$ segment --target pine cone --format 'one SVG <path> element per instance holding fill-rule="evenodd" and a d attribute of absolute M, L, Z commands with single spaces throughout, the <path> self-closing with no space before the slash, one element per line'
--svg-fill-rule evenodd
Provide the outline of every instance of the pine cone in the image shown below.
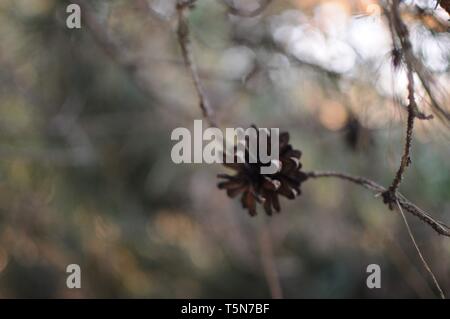
<path fill-rule="evenodd" d="M 278 195 L 281 195 L 289 199 L 293 199 L 297 196 L 301 194 L 300 186 L 307 178 L 306 174 L 301 171 L 302 164 L 300 163 L 301 151 L 293 149 L 289 142 L 289 133 L 284 132 L 279 135 L 279 153 L 280 169 L 274 174 L 261 175 L 260 168 L 267 165 L 259 162 L 259 157 L 257 163 L 249 163 L 249 152 L 246 148 L 245 157 L 245 163 L 237 163 L 237 161 L 231 164 L 224 162 L 223 166 L 233 169 L 237 173 L 234 175 L 221 174 L 217 176 L 226 180 L 218 184 L 218 189 L 225 189 L 229 197 L 233 198 L 242 193 L 241 200 L 243 208 L 248 210 L 249 214 L 253 216 L 257 214 L 256 209 L 256 203 L 262 204 L 266 213 L 272 216 L 272 207 L 276 212 L 280 212 L 280 207 Z M 268 142 L 268 148 L 270 153 L 270 145 Z M 270 135 L 267 140 L 270 142 Z M 258 133 L 258 139 L 260 138 Z"/>

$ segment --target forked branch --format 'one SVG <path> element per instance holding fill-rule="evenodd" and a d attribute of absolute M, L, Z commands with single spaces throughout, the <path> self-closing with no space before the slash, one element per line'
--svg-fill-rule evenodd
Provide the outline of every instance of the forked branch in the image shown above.
<path fill-rule="evenodd" d="M 388 18 L 394 49 L 395 50 L 399 44 L 401 53 L 404 58 L 401 60 L 405 63 L 408 83 L 407 87 L 408 93 L 408 98 L 406 132 L 402 158 L 399 167 L 389 188 L 382 193 L 384 203 L 388 204 L 389 208 L 393 209 L 397 196 L 396 194 L 405 173 L 408 167 L 411 163 L 411 152 L 413 131 L 415 118 L 426 120 L 431 119 L 433 116 L 427 116 L 420 112 L 415 97 L 414 68 L 411 56 L 414 56 L 412 52 L 412 46 L 409 35 L 409 31 L 407 27 L 400 17 L 399 8 L 399 0 L 392 0 L 390 8 L 385 8 L 386 14 Z"/>

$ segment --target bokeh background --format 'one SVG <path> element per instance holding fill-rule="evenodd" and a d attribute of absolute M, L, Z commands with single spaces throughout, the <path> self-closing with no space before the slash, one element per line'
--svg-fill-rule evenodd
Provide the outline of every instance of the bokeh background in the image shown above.
<path fill-rule="evenodd" d="M 172 130 L 177 127 L 192 127 L 194 119 L 202 118 L 191 76 L 184 66 L 176 36 L 176 16 L 174 0 L 91 0 L 89 12 L 83 11 L 81 30 L 70 30 L 65 26 L 67 0 L 0 0 L 0 298 L 92 298 L 269 298 L 280 293 L 286 298 L 434 298 L 437 294 L 411 243 L 400 216 L 363 188 L 334 179 L 311 180 L 302 185 L 303 194 L 294 201 L 282 200 L 282 213 L 270 218 L 262 213 L 252 219 L 238 204 L 216 188 L 216 174 L 227 170 L 219 165 L 193 164 L 174 165 L 170 158 Z M 392 40 L 377 0 L 275 0 L 257 17 L 232 16 L 223 1 L 199 0 L 189 16 L 193 51 L 200 77 L 221 127 L 276 127 L 290 132 L 293 145 L 303 151 L 302 160 L 305 170 L 335 170 L 368 177 L 388 186 L 401 158 L 406 115 L 406 81 L 404 67 L 394 70 L 391 58 Z M 441 221 L 450 223 L 450 149 L 448 124 L 437 119 L 416 124 L 412 164 L 401 187 L 403 194 Z M 415 52 L 434 75 L 439 90 L 449 92 L 450 35 L 447 31 L 449 15 L 433 1 L 403 1 L 403 18 L 410 28 Z M 410 222 L 418 243 L 445 292 L 450 293 L 450 240 L 436 234 L 432 229 L 411 217 Z M 82 270 L 82 289 L 66 288 L 66 265 L 78 263 Z M 366 288 L 366 266 L 375 263 L 382 267 L 382 289 Z M 258 7 L 258 1 L 227 1 L 237 8 L 248 12 Z M 432 113 L 426 94 L 418 87 L 419 106 L 427 113 Z"/>

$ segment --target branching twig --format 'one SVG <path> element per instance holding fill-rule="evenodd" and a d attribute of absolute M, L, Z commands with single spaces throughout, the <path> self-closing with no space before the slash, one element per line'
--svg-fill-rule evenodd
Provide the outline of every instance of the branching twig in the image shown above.
<path fill-rule="evenodd" d="M 436 220 L 432 217 L 403 196 L 398 192 L 392 195 L 395 197 L 393 198 L 394 202 L 398 201 L 401 207 L 408 212 L 418 218 L 422 221 L 428 224 L 439 234 L 445 236 L 450 237 L 450 228 L 443 223 Z M 378 195 L 378 194 L 386 192 L 388 189 L 381 185 L 367 178 L 363 177 L 349 175 L 344 173 L 327 171 L 323 172 L 319 171 L 313 171 L 306 173 L 309 178 L 316 178 L 329 177 L 343 179 L 359 185 L 374 192 Z"/>
<path fill-rule="evenodd" d="M 399 40 L 402 50 L 407 56 L 406 61 L 408 81 L 408 117 L 404 150 L 400 166 L 391 185 L 387 188 L 378 184 L 370 179 L 336 172 L 306 172 L 309 178 L 333 177 L 349 181 L 370 190 L 383 197 L 383 201 L 392 209 L 392 204 L 396 203 L 404 219 L 414 244 L 418 249 L 403 213 L 403 209 L 431 226 L 438 234 L 450 237 L 450 228 L 444 224 L 438 221 L 412 203 L 397 191 L 407 167 L 410 165 L 410 156 L 414 123 L 415 118 L 422 119 L 430 119 L 431 117 L 425 115 L 419 111 L 415 98 L 414 77 L 414 72 L 412 47 L 409 37 L 409 31 L 401 19 L 398 10 L 399 0 L 393 0 L 392 11 L 388 15 L 394 43 Z M 200 103 L 200 107 L 204 116 L 212 126 L 217 126 L 212 119 L 212 111 L 204 93 L 190 49 L 189 27 L 186 13 L 197 0 L 179 0 L 177 4 L 178 22 L 177 34 L 184 61 L 190 72 L 196 88 Z M 273 264 L 267 262 L 267 257 L 274 258 L 268 252 L 263 249 L 261 254 L 266 256 L 263 261 L 267 281 L 274 297 L 281 297 L 281 291 Z M 232 14 L 243 16 L 255 16 L 261 13 L 271 1 L 265 0 L 257 10 L 250 12 L 243 12 L 236 9 L 225 2 L 229 7 Z M 444 296 L 434 276 L 418 250 L 424 264 L 431 275 L 442 296 Z M 265 248 L 264 241 L 262 236 L 261 247 Z"/>
<path fill-rule="evenodd" d="M 408 85 L 407 84 L 408 96 L 408 103 L 407 110 L 408 114 L 405 141 L 402 158 L 401 159 L 400 165 L 392 182 L 388 190 L 382 193 L 384 202 L 392 209 L 396 199 L 396 193 L 405 173 L 407 168 L 411 163 L 411 152 L 412 138 L 415 118 L 422 119 L 431 119 L 433 116 L 427 116 L 420 112 L 415 97 L 415 93 L 414 74 L 412 61 L 408 58 L 405 58 L 404 61 L 406 65 Z M 390 10 L 386 9 L 387 15 L 389 19 L 389 25 L 391 32 L 394 48 L 397 48 L 397 39 L 400 44 L 402 53 L 407 57 L 413 56 L 412 49 L 412 45 L 409 36 L 409 30 L 400 17 L 399 8 L 399 0 L 392 0 L 392 5 Z"/>
<path fill-rule="evenodd" d="M 400 42 L 402 54 L 404 55 L 404 60 L 407 69 L 408 85 L 408 90 L 409 108 L 412 110 L 414 117 L 425 120 L 434 118 L 430 115 L 426 115 L 420 112 L 416 103 L 414 94 L 415 90 L 414 85 L 414 79 L 413 74 L 416 70 L 415 65 L 417 59 L 412 51 L 413 47 L 410 39 L 409 30 L 401 18 L 399 10 L 399 0 L 393 0 L 393 2 L 391 10 L 387 12 L 390 23 L 392 39 L 393 43 L 396 43 L 396 36 Z"/>
<path fill-rule="evenodd" d="M 424 222 L 428 224 L 439 234 L 450 237 L 450 230 L 447 226 L 431 217 L 431 216 L 416 206 L 397 191 L 406 167 L 409 165 L 413 126 L 413 122 L 416 117 L 422 119 L 429 119 L 429 117 L 424 115 L 418 110 L 414 95 L 413 67 L 409 63 L 408 68 L 408 95 L 409 99 L 408 114 L 407 133 L 404 153 L 400 167 L 392 184 L 388 189 L 369 179 L 336 172 L 310 172 L 306 175 L 311 178 L 330 177 L 334 177 L 346 180 L 360 185 L 379 194 L 389 194 L 389 203 L 394 203 L 398 201 L 401 207 Z M 178 19 L 178 28 L 177 33 L 184 60 L 191 73 L 199 96 L 201 109 L 205 118 L 209 121 L 212 126 L 216 126 L 211 117 L 211 111 L 203 90 L 193 58 L 190 50 L 189 27 L 185 14 L 188 9 L 197 1 L 195 0 L 179 0 L 177 5 Z M 394 0 L 397 7 L 394 5 L 395 14 L 389 15 L 394 17 L 391 21 L 396 33 L 400 40 L 404 50 L 409 51 L 412 49 L 408 34 L 408 30 L 404 24 L 400 19 L 398 11 L 398 0 Z M 386 196 L 383 197 L 386 203 Z"/>

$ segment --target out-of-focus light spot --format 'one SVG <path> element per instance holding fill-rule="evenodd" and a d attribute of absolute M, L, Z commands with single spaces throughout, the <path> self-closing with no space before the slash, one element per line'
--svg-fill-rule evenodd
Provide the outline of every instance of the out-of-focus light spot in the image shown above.
<path fill-rule="evenodd" d="M 390 61 L 386 60 L 379 68 L 378 77 L 375 82 L 377 88 L 382 95 L 393 97 L 401 97 L 402 99 L 406 96 L 407 92 L 406 88 L 408 83 L 405 70 L 404 68 L 400 68 L 394 70 Z"/>
<path fill-rule="evenodd" d="M 416 5 L 424 9 L 434 9 L 436 5 L 437 0 L 405 0 L 405 3 L 408 5 Z"/>
<path fill-rule="evenodd" d="M 346 43 L 342 41 L 336 40 L 329 40 L 327 43 L 327 48 L 328 57 L 326 65 L 327 69 L 340 73 L 345 73 L 351 70 L 355 66 L 356 60 L 356 54 L 352 48 Z"/>
<path fill-rule="evenodd" d="M 378 0 L 359 0 L 358 7 L 358 9 L 362 11 L 364 14 L 374 16 L 380 16 L 382 12 L 381 7 L 378 3 Z"/>
<path fill-rule="evenodd" d="M 373 16 L 380 16 L 382 12 L 381 9 L 381 7 L 377 4 L 373 3 L 366 5 L 366 13 Z"/>
<path fill-rule="evenodd" d="M 175 11 L 175 0 L 154 0 L 150 1 L 150 8 L 159 15 L 167 19 L 174 15 Z"/>
<path fill-rule="evenodd" d="M 444 21 L 449 20 L 450 16 L 450 15 L 443 7 L 439 6 L 434 12 L 434 13 L 436 16 L 438 18 Z"/>
<path fill-rule="evenodd" d="M 233 79 L 240 79 L 247 75 L 251 70 L 253 66 L 255 56 L 254 52 L 250 49 L 244 46 L 237 46 L 239 47 L 228 48 L 223 54 L 220 63 L 222 71 L 226 77 Z"/>
<path fill-rule="evenodd" d="M 286 25 L 281 26 L 274 31 L 274 37 L 275 41 L 285 46 L 290 53 L 300 60 L 310 63 L 316 64 L 328 70 L 340 73 L 345 73 L 349 71 L 355 66 L 356 60 L 356 54 L 352 47 L 342 40 L 332 37 L 327 37 L 316 28 L 307 23 L 303 25 L 295 26 Z"/>
<path fill-rule="evenodd" d="M 386 52 L 390 49 L 391 40 L 385 26 L 382 23 L 381 19 L 374 17 L 367 17 L 363 18 L 356 18 L 351 21 L 349 32 L 349 41 L 352 47 L 365 59 L 369 59 L 378 57 Z"/>
<path fill-rule="evenodd" d="M 273 33 L 273 37 L 275 41 L 284 45 L 288 45 L 290 40 L 290 38 L 295 27 L 293 26 L 287 25 L 283 25 L 274 29 Z"/>
<path fill-rule="evenodd" d="M 302 27 L 298 27 L 293 29 L 291 35 L 290 47 L 290 51 L 298 58 L 307 62 L 321 64 L 326 63 L 328 58 L 326 42 L 324 35 L 316 29 Z"/>
<path fill-rule="evenodd" d="M 442 72 L 446 71 L 449 65 L 450 51 L 450 37 L 446 36 L 441 37 L 437 36 L 435 37 L 424 37 L 421 46 L 426 66 L 436 72 Z"/>
<path fill-rule="evenodd" d="M 349 1 L 329 1 L 323 3 L 316 7 L 313 20 L 314 20 L 316 25 L 328 35 L 332 37 L 339 38 L 344 38 L 348 23 L 348 20 L 350 13 Z"/>
<path fill-rule="evenodd" d="M 334 131 L 339 130 L 343 128 L 347 120 L 348 115 L 346 110 L 343 105 L 335 101 L 328 100 L 322 103 L 320 107 L 319 115 L 319 119 L 322 125 L 328 129 Z"/>

